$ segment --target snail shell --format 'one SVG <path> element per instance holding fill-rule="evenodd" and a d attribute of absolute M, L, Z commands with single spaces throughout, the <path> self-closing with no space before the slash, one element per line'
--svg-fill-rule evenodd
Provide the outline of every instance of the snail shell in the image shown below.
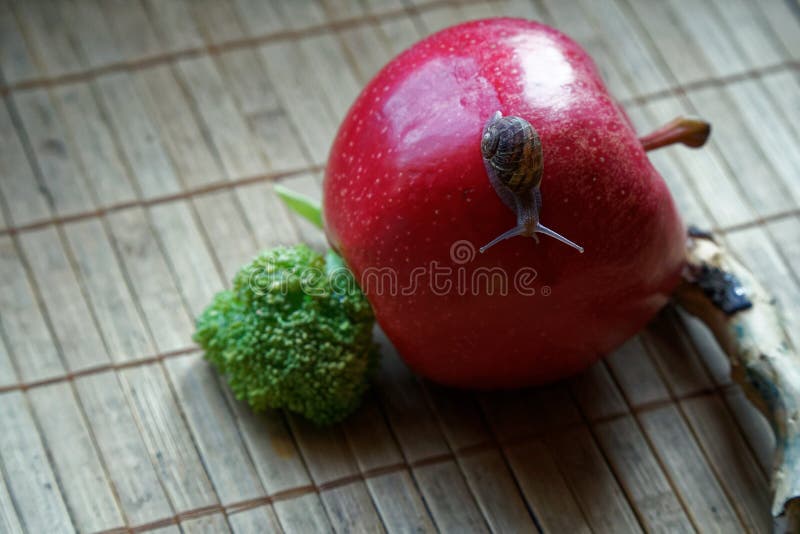
<path fill-rule="evenodd" d="M 487 123 L 484 129 L 481 144 L 481 150 L 485 163 L 495 172 L 490 172 L 499 182 L 513 193 L 518 194 L 524 193 L 541 184 L 543 165 L 542 146 L 538 134 L 529 122 L 518 116 L 501 116 L 498 111 Z"/>

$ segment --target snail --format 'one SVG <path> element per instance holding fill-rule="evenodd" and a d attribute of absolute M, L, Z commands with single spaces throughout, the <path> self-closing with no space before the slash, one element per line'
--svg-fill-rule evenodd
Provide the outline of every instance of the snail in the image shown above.
<path fill-rule="evenodd" d="M 480 249 L 481 254 L 500 241 L 517 236 L 532 237 L 538 243 L 537 233 L 550 236 L 570 246 L 583 253 L 583 248 L 540 223 L 539 216 L 542 203 L 540 189 L 543 167 L 543 158 L 541 142 L 537 132 L 527 120 L 516 116 L 504 116 L 498 110 L 485 125 L 481 141 L 481 150 L 486 170 L 491 184 L 500 198 L 517 216 L 517 226 L 498 236 Z"/>

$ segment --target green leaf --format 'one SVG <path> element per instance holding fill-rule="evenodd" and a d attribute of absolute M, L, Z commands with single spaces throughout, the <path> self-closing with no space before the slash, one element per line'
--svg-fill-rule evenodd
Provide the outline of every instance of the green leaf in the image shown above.
<path fill-rule="evenodd" d="M 286 205 L 293 211 L 313 224 L 318 228 L 323 229 L 322 212 L 321 204 L 307 196 L 296 192 L 278 184 L 274 184 L 274 189 L 277 194 Z"/>

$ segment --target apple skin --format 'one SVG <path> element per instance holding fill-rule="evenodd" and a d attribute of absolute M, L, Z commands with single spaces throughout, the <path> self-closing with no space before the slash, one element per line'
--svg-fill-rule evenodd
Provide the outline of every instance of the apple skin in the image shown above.
<path fill-rule="evenodd" d="M 560 32 L 536 22 L 505 18 L 475 21 L 451 27 L 421 41 L 391 61 L 363 90 L 341 125 L 330 154 L 324 181 L 324 218 L 328 239 L 360 280 L 382 328 L 414 373 L 444 385 L 482 389 L 509 388 L 545 383 L 580 372 L 642 328 L 666 302 L 678 282 L 685 259 L 685 230 L 665 183 L 651 165 L 626 114 L 607 91 L 591 58 L 579 45 Z M 527 119 L 540 134 L 544 158 L 542 223 L 586 248 L 584 254 L 544 235 L 538 244 L 527 236 L 509 239 L 466 262 L 451 257 L 451 245 L 465 239 L 476 249 L 515 225 L 515 216 L 490 186 L 479 145 L 484 124 L 496 110 Z M 485 283 L 471 286 L 474 269 L 501 267 L 508 277 L 508 295 L 489 294 Z M 364 274 L 392 268 L 400 289 L 416 279 L 416 288 L 406 293 L 368 281 Z M 512 277 L 522 269 L 535 269 L 534 297 L 515 291 Z M 439 276 L 438 291 L 432 288 L 433 273 L 420 277 L 419 267 L 452 268 L 451 276 Z M 452 290 L 444 292 L 447 278 Z"/>

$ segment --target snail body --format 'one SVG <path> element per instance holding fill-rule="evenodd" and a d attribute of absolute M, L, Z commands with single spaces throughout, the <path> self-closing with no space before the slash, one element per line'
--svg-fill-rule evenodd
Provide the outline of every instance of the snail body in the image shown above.
<path fill-rule="evenodd" d="M 486 171 L 493 188 L 500 198 L 517 215 L 517 225 L 511 229 L 498 236 L 480 249 L 481 253 L 499 242 L 512 237 L 521 236 L 532 237 L 538 243 L 537 232 L 550 236 L 574 248 L 582 253 L 583 248 L 540 223 L 539 218 L 542 203 L 540 189 L 543 171 L 543 156 L 541 142 L 537 132 L 527 120 L 516 116 L 504 116 L 498 110 L 487 122 L 484 128 L 481 141 L 481 150 Z"/>

